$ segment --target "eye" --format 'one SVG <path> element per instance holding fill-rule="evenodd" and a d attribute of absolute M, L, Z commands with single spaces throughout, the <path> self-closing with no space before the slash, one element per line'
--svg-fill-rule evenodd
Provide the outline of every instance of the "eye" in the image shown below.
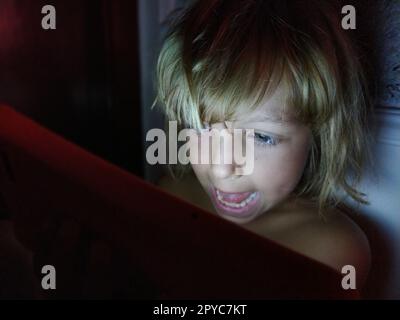
<path fill-rule="evenodd" d="M 264 146 L 275 146 L 279 142 L 277 138 L 269 135 L 255 132 L 254 135 L 256 143 L 257 143 Z"/>

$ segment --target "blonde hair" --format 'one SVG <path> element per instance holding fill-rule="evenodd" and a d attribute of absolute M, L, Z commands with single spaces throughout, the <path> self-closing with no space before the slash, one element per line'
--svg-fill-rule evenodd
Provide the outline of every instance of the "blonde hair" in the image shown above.
<path fill-rule="evenodd" d="M 186 9 L 180 12 L 171 22 L 171 28 L 160 53 L 157 68 L 157 101 L 170 120 L 177 120 L 181 126 L 200 129 L 203 121 L 214 122 L 233 119 L 241 112 L 249 112 L 255 110 L 266 96 L 270 95 L 282 81 L 288 86 L 287 104 L 298 119 L 310 128 L 313 136 L 312 146 L 303 176 L 296 190 L 296 194 L 306 196 L 317 201 L 320 208 L 339 203 L 338 188 L 360 203 L 367 203 L 363 194 L 355 189 L 360 179 L 364 161 L 368 156 L 368 145 L 367 110 L 370 105 L 365 81 L 355 49 L 349 37 L 340 25 L 340 8 L 325 1 L 307 0 L 216 0 L 212 1 L 195 1 Z M 353 174 L 349 182 L 348 172 Z"/>

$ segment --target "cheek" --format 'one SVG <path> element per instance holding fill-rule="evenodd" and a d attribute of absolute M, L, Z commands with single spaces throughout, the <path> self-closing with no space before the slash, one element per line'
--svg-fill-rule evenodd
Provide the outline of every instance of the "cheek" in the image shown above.
<path fill-rule="evenodd" d="M 209 166 L 207 165 L 195 164 L 191 164 L 192 169 L 200 183 L 204 186 L 206 185 L 207 178 L 208 174 Z"/>
<path fill-rule="evenodd" d="M 270 153 L 270 156 L 260 157 L 255 160 L 255 169 L 254 174 L 255 182 L 260 190 L 262 190 L 268 195 L 281 195 L 291 193 L 299 182 L 303 173 L 307 159 L 307 151 L 301 152 L 286 152 L 278 153 L 273 156 Z"/>
<path fill-rule="evenodd" d="M 193 171 L 196 175 L 197 176 L 202 176 L 204 173 L 203 174 L 204 170 L 203 171 L 202 166 L 197 164 L 191 164 L 191 169 L 192 167 Z"/>

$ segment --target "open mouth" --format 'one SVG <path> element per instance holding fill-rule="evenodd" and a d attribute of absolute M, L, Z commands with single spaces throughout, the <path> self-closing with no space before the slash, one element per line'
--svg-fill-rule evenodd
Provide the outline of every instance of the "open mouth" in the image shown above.
<path fill-rule="evenodd" d="M 260 192 L 250 192 L 230 193 L 224 192 L 216 188 L 213 188 L 213 193 L 216 205 L 220 209 L 226 214 L 238 217 L 242 217 L 246 216 L 251 215 L 260 197 Z"/>

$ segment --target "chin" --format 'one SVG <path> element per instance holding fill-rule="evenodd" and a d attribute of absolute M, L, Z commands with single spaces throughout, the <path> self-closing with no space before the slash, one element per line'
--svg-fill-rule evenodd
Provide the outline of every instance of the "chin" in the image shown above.
<path fill-rule="evenodd" d="M 228 221 L 235 223 L 235 224 L 244 225 L 255 220 L 260 216 L 258 215 L 253 216 L 255 217 L 239 218 L 231 217 L 224 214 L 218 213 L 219 216 Z"/>

